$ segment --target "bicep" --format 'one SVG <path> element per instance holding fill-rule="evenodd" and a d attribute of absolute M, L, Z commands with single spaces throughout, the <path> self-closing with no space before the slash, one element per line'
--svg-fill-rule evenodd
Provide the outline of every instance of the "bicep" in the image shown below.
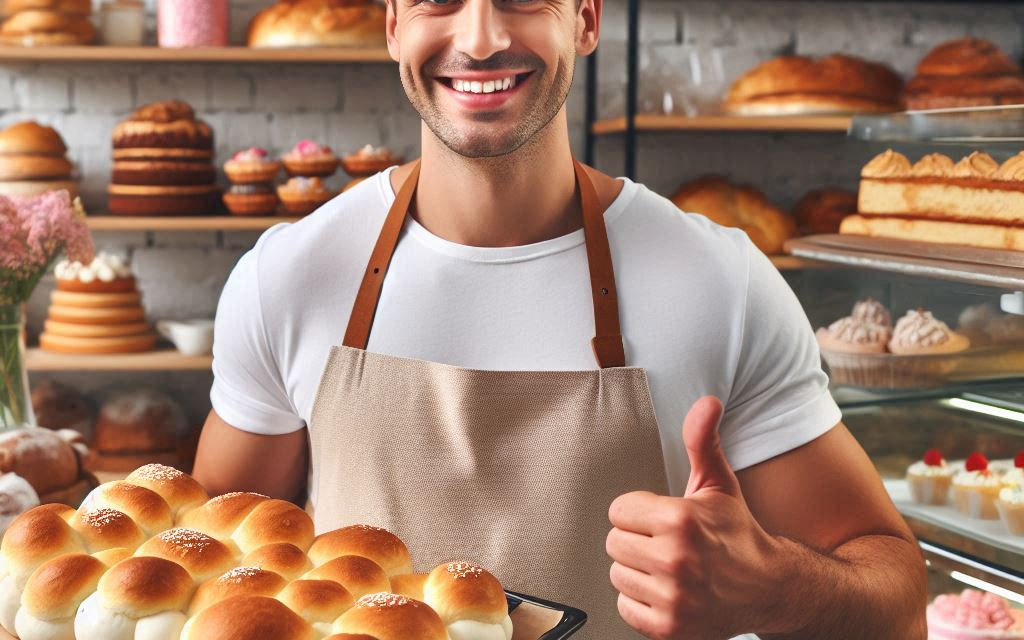
<path fill-rule="evenodd" d="M 234 491 L 252 491 L 291 501 L 300 494 L 305 485 L 307 468 L 307 432 L 305 428 L 278 435 L 268 435 L 253 433 L 235 427 L 223 420 L 215 411 L 211 411 L 202 430 L 193 475 L 213 495 Z"/>
<path fill-rule="evenodd" d="M 745 498 L 754 516 L 767 532 L 795 540 L 821 552 L 830 552 L 852 539 L 866 535 L 890 535 L 913 541 L 912 535 L 887 494 L 877 472 L 866 454 L 844 425 L 840 423 L 828 432 L 803 446 L 738 472 Z"/>

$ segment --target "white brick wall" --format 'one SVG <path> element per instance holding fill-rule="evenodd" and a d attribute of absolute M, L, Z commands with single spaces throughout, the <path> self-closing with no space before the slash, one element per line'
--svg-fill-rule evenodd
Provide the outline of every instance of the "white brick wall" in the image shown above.
<path fill-rule="evenodd" d="M 316 138 L 343 152 L 368 143 L 384 143 L 410 158 L 419 152 L 420 121 L 407 101 L 393 65 L 116 64 L 84 63 L 63 64 L 1 63 L 0 68 L 0 127 L 30 117 L 59 127 L 83 176 L 82 189 L 89 207 L 101 209 L 110 169 L 109 138 L 112 127 L 132 109 L 150 101 L 178 98 L 188 101 L 215 128 L 218 165 L 239 148 L 256 145 L 280 154 L 302 137 Z M 882 3 L 738 0 L 644 0 L 641 28 L 643 46 L 641 60 L 648 71 L 660 59 L 685 72 L 690 57 L 718 48 L 730 78 L 762 59 L 788 52 L 819 54 L 838 50 L 885 60 L 904 73 L 910 73 L 919 58 L 939 41 L 968 34 L 991 38 L 1019 59 L 1024 51 L 1024 5 L 976 3 Z M 644 135 L 639 154 L 639 178 L 658 192 L 669 194 L 684 180 L 709 172 L 725 174 L 760 185 L 773 198 L 786 206 L 807 189 L 825 184 L 855 185 L 857 168 L 872 151 L 835 135 L 706 134 Z M 254 233 L 101 233 L 95 234 L 99 247 L 133 255 L 151 318 L 213 316 L 219 290 L 238 256 L 259 237 Z M 625 1 L 606 0 L 600 59 L 599 112 L 604 116 L 622 115 L 625 80 Z M 201 417 L 207 407 L 208 374 L 154 374 L 146 376 L 68 374 L 68 380 L 99 391 L 107 384 L 141 381 L 177 389 L 190 400 L 191 415 Z M 575 149 L 582 150 L 584 69 L 580 65 L 568 107 Z M 270 0 L 232 0 L 232 41 L 242 43 L 248 20 Z M 597 166 L 610 173 L 622 174 L 621 136 L 600 140 Z M 45 315 L 50 282 L 44 282 L 30 305 L 30 325 L 37 331 Z M 153 42 L 155 0 L 146 0 L 150 9 L 148 41 Z"/>

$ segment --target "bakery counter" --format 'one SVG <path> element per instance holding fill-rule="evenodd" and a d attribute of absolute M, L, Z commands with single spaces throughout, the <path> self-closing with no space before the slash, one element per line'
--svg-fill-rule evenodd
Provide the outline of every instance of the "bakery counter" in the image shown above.
<path fill-rule="evenodd" d="M 114 354 L 67 354 L 51 352 L 37 348 L 29 348 L 27 352 L 26 362 L 29 372 L 64 371 L 209 371 L 212 366 L 212 355 L 188 356 L 173 349 L 167 349 L 138 353 Z"/>

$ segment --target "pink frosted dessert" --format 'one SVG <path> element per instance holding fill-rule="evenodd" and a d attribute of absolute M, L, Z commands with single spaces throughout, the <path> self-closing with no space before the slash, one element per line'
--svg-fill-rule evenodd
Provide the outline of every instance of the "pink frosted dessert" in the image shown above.
<path fill-rule="evenodd" d="M 927 608 L 928 640 L 1024 640 L 1024 622 L 1021 618 L 1022 613 L 1011 609 L 1008 602 L 996 595 L 967 588 L 960 594 L 947 594 L 938 596 Z"/>
<path fill-rule="evenodd" d="M 330 147 L 320 144 L 308 139 L 303 139 L 298 142 L 295 147 L 283 156 L 282 159 L 289 176 L 320 177 L 328 177 L 334 174 L 339 166 L 340 160 Z"/>

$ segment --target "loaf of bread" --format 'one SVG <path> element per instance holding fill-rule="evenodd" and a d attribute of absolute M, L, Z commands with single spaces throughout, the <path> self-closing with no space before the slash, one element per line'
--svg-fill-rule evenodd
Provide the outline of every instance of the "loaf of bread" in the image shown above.
<path fill-rule="evenodd" d="M 172 468 L 151 463 L 134 471 L 124 480 L 101 485 L 76 509 L 55 503 L 36 507 L 17 517 L 0 543 L 0 626 L 22 640 L 316 640 L 326 637 L 336 640 L 512 640 L 512 625 L 503 588 L 494 576 L 470 562 L 452 562 L 415 575 L 408 549 L 396 535 L 373 526 L 355 525 L 314 536 L 312 519 L 294 504 L 253 493 L 233 493 L 211 498 L 193 478 Z"/>
<path fill-rule="evenodd" d="M 247 43 L 251 47 L 377 47 L 385 45 L 385 10 L 382 4 L 368 0 L 280 0 L 278 3 L 262 11 L 254 17 L 249 26 Z"/>

